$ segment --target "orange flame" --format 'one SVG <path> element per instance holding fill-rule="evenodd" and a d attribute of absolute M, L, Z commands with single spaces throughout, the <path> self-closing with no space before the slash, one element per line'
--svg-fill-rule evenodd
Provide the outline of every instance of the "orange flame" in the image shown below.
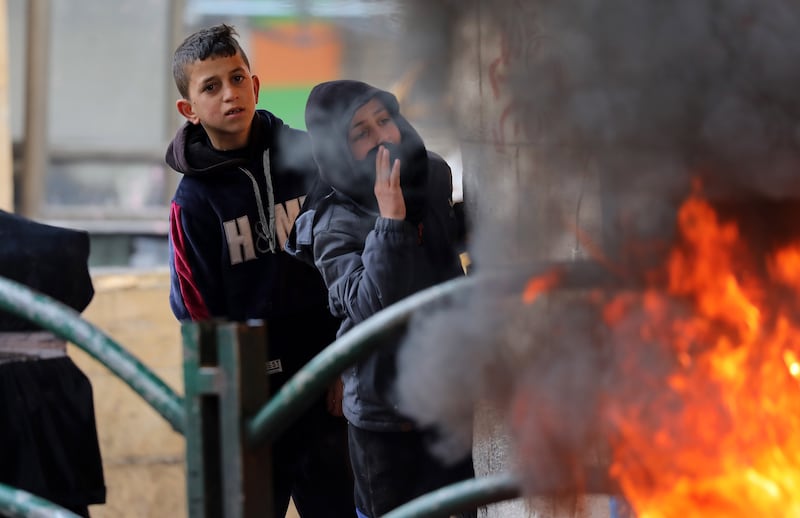
<path fill-rule="evenodd" d="M 528 281 L 522 295 L 522 299 L 525 304 L 532 304 L 542 294 L 550 291 L 556 287 L 561 281 L 564 273 L 559 269 L 553 269 L 541 275 L 533 278 Z"/>
<path fill-rule="evenodd" d="M 614 431 L 611 473 L 640 518 L 776 517 L 800 516 L 800 290 L 800 242 L 787 245 L 764 258 L 752 257 L 735 224 L 720 221 L 712 206 L 697 196 L 685 201 L 678 214 L 679 244 L 672 250 L 662 273 L 666 287 L 650 287 L 643 293 L 618 295 L 604 307 L 604 316 L 623 361 L 621 376 L 627 379 L 628 386 L 618 394 L 610 394 L 606 411 Z"/>

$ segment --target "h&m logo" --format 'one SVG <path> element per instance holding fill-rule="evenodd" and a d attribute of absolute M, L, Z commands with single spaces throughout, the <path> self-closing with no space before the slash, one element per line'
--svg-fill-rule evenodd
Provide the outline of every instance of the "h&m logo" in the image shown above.
<path fill-rule="evenodd" d="M 223 224 L 227 240 L 230 260 L 232 265 L 239 264 L 246 260 L 251 260 L 256 258 L 255 249 L 252 237 L 251 227 L 248 216 L 245 215 L 233 220 L 225 221 Z"/>
<path fill-rule="evenodd" d="M 228 246 L 230 261 L 234 265 L 257 258 L 256 247 L 253 238 L 253 228 L 247 215 L 243 215 L 237 218 L 223 222 L 223 226 Z M 286 241 L 304 200 L 306 196 L 301 196 L 275 205 L 275 228 L 268 230 L 276 236 L 281 250 L 283 250 Z"/>

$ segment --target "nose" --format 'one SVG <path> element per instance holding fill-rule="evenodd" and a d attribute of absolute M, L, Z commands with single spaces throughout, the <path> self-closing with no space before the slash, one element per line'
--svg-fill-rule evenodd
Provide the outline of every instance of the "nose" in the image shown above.
<path fill-rule="evenodd" d="M 379 127 L 379 130 L 375 132 L 376 137 L 377 141 L 375 145 L 382 143 L 388 143 L 397 144 L 393 141 L 394 139 L 393 133 L 391 131 L 388 127 L 388 125 L 384 125 L 386 126 Z"/>
<path fill-rule="evenodd" d="M 226 83 L 223 88 L 223 99 L 226 101 L 230 101 L 234 100 L 238 98 L 238 90 L 234 86 L 229 83 Z"/>

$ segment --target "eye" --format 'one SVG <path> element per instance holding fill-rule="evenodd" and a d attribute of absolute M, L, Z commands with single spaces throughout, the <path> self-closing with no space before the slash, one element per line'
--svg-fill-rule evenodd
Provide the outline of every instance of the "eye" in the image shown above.
<path fill-rule="evenodd" d="M 236 83 L 241 83 L 245 80 L 245 76 L 243 75 L 237 75 L 233 77 L 233 82 Z"/>
<path fill-rule="evenodd" d="M 350 139 L 353 143 L 364 138 L 368 135 L 366 131 L 360 131 L 351 135 Z"/>
<path fill-rule="evenodd" d="M 202 90 L 204 92 L 212 92 L 215 88 L 215 84 L 211 83 L 204 86 Z"/>
<path fill-rule="evenodd" d="M 379 121 L 379 125 L 382 126 L 383 126 L 393 121 L 392 120 L 390 117 L 384 117 L 386 118 L 381 118 Z"/>

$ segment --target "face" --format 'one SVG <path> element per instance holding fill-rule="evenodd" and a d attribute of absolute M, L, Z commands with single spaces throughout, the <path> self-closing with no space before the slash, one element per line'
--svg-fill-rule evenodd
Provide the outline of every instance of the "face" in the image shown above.
<path fill-rule="evenodd" d="M 214 148 L 222 150 L 239 149 L 247 145 L 251 123 L 255 112 L 258 97 L 259 81 L 257 77 L 251 74 L 241 55 L 237 54 L 229 57 L 213 57 L 202 61 L 198 60 L 188 66 L 187 72 L 189 77 L 189 98 L 177 100 L 177 109 L 190 123 L 202 125 L 206 131 Z"/>
<path fill-rule="evenodd" d="M 351 120 L 348 132 L 348 141 L 352 155 L 355 160 L 361 160 L 365 158 L 370 150 L 382 143 L 400 144 L 401 140 L 400 131 L 383 103 L 378 98 L 373 98 L 357 110 Z"/>

